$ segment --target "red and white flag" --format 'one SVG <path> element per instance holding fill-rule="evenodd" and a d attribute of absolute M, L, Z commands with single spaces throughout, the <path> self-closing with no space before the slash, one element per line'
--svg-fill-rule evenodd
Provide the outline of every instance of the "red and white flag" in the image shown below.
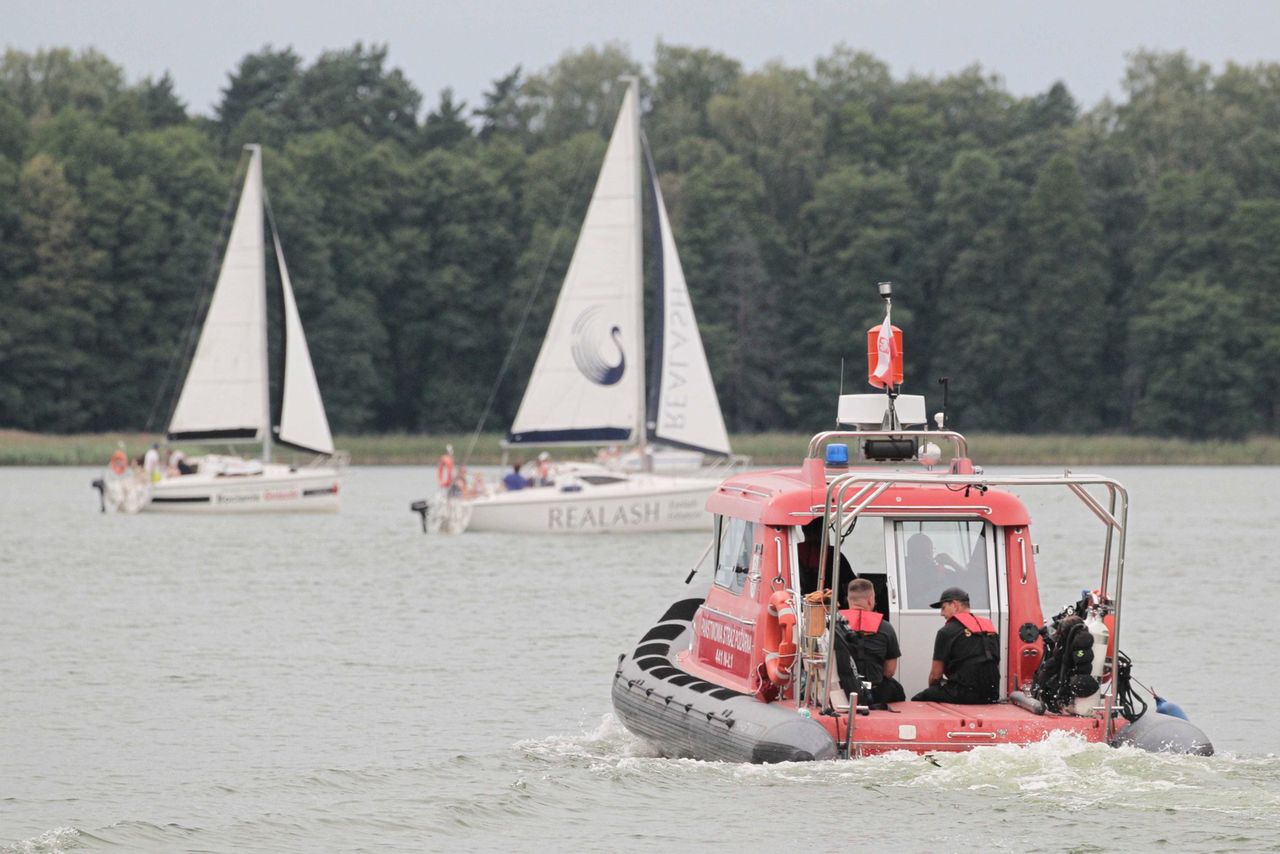
<path fill-rule="evenodd" d="M 894 340 L 889 312 L 886 310 L 886 316 L 880 327 L 877 338 L 877 362 L 872 374 L 885 388 L 893 384 L 893 370 Z"/>

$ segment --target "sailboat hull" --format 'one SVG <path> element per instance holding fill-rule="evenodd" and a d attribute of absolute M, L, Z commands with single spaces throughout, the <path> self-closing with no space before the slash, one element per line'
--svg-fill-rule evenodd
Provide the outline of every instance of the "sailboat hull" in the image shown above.
<path fill-rule="evenodd" d="M 144 512 L 207 514 L 281 512 L 336 512 L 339 508 L 343 472 L 336 467 L 318 466 L 297 469 L 284 465 L 269 464 L 257 470 L 239 474 L 200 473 L 166 478 L 150 486 L 147 498 L 138 509 Z"/>
<path fill-rule="evenodd" d="M 703 478 L 679 478 L 639 474 L 612 483 L 597 485 L 577 482 L 498 493 L 469 500 L 470 516 L 467 531 L 542 533 L 624 533 L 674 531 L 711 531 L 711 516 L 705 509 L 706 499 L 718 485 L 718 480 Z"/>

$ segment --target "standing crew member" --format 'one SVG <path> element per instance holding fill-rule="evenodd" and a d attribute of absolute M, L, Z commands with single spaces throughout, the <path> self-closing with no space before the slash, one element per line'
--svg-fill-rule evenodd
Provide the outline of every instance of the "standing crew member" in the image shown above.
<path fill-rule="evenodd" d="M 960 704 L 984 704 L 997 702 L 999 694 L 999 639 L 997 631 L 989 620 L 970 613 L 968 592 L 960 588 L 952 587 L 943 591 L 941 598 L 930 606 L 939 609 L 946 623 L 937 633 L 928 687 L 914 696 L 912 701 L 930 701 Z"/>

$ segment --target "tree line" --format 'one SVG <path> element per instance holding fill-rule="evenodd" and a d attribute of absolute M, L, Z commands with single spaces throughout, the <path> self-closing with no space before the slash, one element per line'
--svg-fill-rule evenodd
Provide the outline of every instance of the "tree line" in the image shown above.
<path fill-rule="evenodd" d="M 879 58 L 840 45 L 805 70 L 772 63 L 754 71 L 714 50 L 659 44 L 647 70 L 616 44 L 569 53 L 542 71 L 510 70 L 472 106 L 445 90 L 431 108 L 379 47 L 357 44 L 305 63 L 292 49 L 263 48 L 234 67 L 211 118 L 189 113 L 168 75 L 129 83 L 120 67 L 93 50 L 6 51 L 0 64 L 0 426 L 48 432 L 163 429 L 225 241 L 243 144 L 263 144 L 266 183 L 333 429 L 340 432 L 465 431 L 477 425 L 513 339 L 516 346 L 485 426 L 509 425 L 547 325 L 620 101 L 623 75 L 641 76 L 644 121 L 727 422 L 733 432 L 818 429 L 832 422 L 843 360 L 846 391 L 861 388 L 867 329 L 883 317 L 875 282 L 895 282 L 894 322 L 906 329 L 906 389 L 939 402 L 939 378 L 948 377 L 950 423 L 969 430 L 1237 437 L 1280 431 L 1280 65 L 1228 65 L 1218 72 L 1183 53 L 1138 52 L 1130 56 L 1121 99 L 1083 110 L 1061 82 L 1033 97 L 1013 97 L 997 76 L 976 66 L 950 76 L 895 79 Z"/>

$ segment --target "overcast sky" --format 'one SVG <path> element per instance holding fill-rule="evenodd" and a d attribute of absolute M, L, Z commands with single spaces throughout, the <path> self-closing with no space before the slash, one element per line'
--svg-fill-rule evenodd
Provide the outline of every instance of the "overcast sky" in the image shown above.
<path fill-rule="evenodd" d="M 543 69 L 569 50 L 619 41 L 649 70 L 656 42 L 713 48 L 754 69 L 773 59 L 806 69 L 840 42 L 882 58 L 898 80 L 912 73 L 941 76 L 974 63 L 1002 76 L 1008 90 L 1017 95 L 1036 94 L 1061 79 L 1086 108 L 1108 94 L 1119 98 L 1126 54 L 1138 48 L 1185 51 L 1220 70 L 1228 60 L 1247 63 L 1280 61 L 1280 4 L 1272 0 L 930 0 L 775 0 L 635 0 L 625 3 L 612 0 L 367 0 L 357 3 L 309 0 L 0 0 L 0 43 L 26 52 L 45 47 L 96 48 L 125 70 L 131 82 L 168 71 L 191 112 L 211 114 L 230 73 L 245 55 L 267 45 L 292 47 L 309 63 L 326 49 L 348 48 L 357 41 L 388 44 L 390 65 L 400 68 L 424 96 L 424 107 L 432 107 L 446 86 L 474 107 L 491 82 L 520 64 L 526 72 Z"/>

